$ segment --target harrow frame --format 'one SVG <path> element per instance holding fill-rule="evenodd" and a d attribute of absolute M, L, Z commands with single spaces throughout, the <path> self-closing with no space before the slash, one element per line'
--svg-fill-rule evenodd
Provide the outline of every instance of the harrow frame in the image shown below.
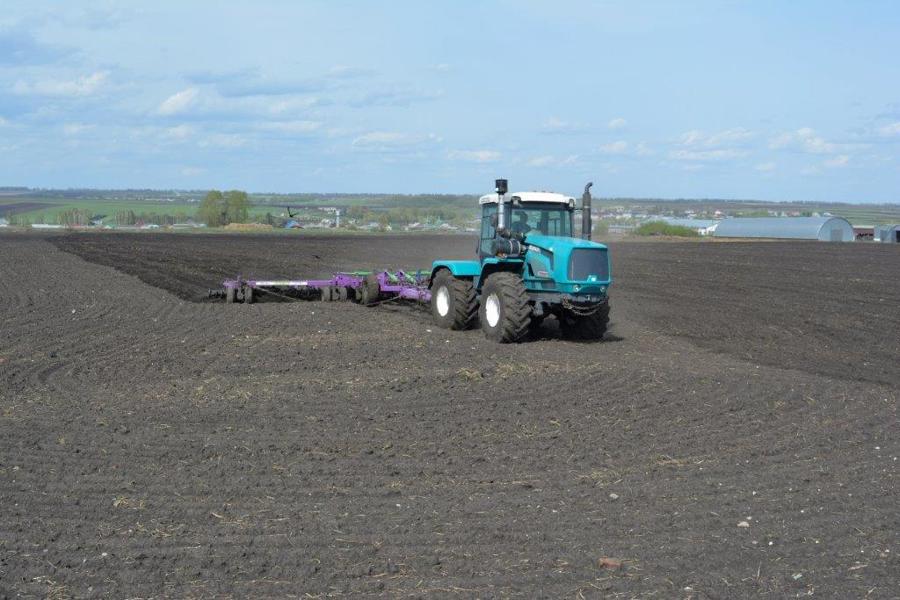
<path fill-rule="evenodd" d="M 419 270 L 414 272 L 382 270 L 371 271 L 338 272 L 328 279 L 291 279 L 279 280 L 245 279 L 241 276 L 225 280 L 221 290 L 211 290 L 208 296 L 223 298 L 228 302 L 242 301 L 248 303 L 253 302 L 257 291 L 282 296 L 304 299 L 342 300 L 353 299 L 371 304 L 377 301 L 400 299 L 413 300 L 419 302 L 429 302 L 431 298 L 429 287 L 430 272 Z M 377 284 L 377 294 L 363 295 L 363 289 Z"/>

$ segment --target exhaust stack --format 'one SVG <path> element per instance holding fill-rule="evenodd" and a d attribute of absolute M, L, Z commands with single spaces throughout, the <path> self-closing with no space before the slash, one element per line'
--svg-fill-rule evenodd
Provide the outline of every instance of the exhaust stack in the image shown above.
<path fill-rule="evenodd" d="M 496 231 L 502 237 L 506 229 L 505 196 L 508 191 L 508 183 L 506 179 L 497 179 L 495 182 L 495 191 L 498 195 L 498 215 Z"/>
<path fill-rule="evenodd" d="M 592 182 L 588 182 L 585 186 L 582 198 L 582 238 L 589 241 L 591 240 L 592 223 L 591 216 L 591 206 L 592 198 L 590 190 L 593 184 Z"/>

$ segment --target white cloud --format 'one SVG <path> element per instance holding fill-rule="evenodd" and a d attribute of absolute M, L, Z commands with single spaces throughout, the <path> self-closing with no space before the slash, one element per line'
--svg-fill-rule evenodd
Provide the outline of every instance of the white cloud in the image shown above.
<path fill-rule="evenodd" d="M 396 132 L 374 131 L 358 136 L 353 140 L 352 145 L 357 148 L 364 149 L 395 149 L 415 147 L 431 143 L 438 143 L 442 141 L 440 137 L 432 133 L 425 135 Z"/>
<path fill-rule="evenodd" d="M 584 124 L 568 122 L 557 117 L 552 116 L 541 124 L 541 130 L 545 133 L 574 133 L 583 132 L 590 128 Z"/>
<path fill-rule="evenodd" d="M 885 136 L 900 136 L 900 122 L 896 122 L 889 124 L 882 127 L 878 130 L 880 135 Z"/>
<path fill-rule="evenodd" d="M 627 156 L 638 157 L 649 156 L 654 153 L 652 149 L 648 147 L 646 142 L 632 143 L 622 140 L 618 140 L 599 146 L 598 151 L 602 154 L 613 156 Z"/>
<path fill-rule="evenodd" d="M 568 123 L 556 117 L 551 117 L 542 124 L 542 129 L 554 131 L 566 129 L 569 125 Z"/>
<path fill-rule="evenodd" d="M 265 123 L 260 126 L 263 129 L 293 134 L 302 134 L 311 133 L 321 129 L 322 123 L 317 121 L 307 120 L 295 120 L 291 121 L 286 121 Z"/>
<path fill-rule="evenodd" d="M 828 168 L 840 168 L 845 167 L 849 164 L 850 158 L 848 155 L 838 155 L 833 158 L 825 160 L 823 163 L 824 166 Z"/>
<path fill-rule="evenodd" d="M 188 88 L 170 96 L 159 105 L 157 112 L 162 115 L 172 115 L 182 113 L 195 103 L 199 95 L 197 88 Z"/>
<path fill-rule="evenodd" d="M 545 156 L 537 157 L 528 160 L 526 164 L 531 167 L 544 167 L 552 165 L 556 159 L 550 155 Z"/>
<path fill-rule="evenodd" d="M 0 127 L 4 127 L 10 125 L 10 121 L 2 117 L 0 117 Z"/>
<path fill-rule="evenodd" d="M 336 78 L 354 78 L 369 75 L 372 73 L 370 70 L 358 67 L 354 67 L 345 65 L 336 65 L 329 70 L 329 76 Z"/>
<path fill-rule="evenodd" d="M 738 145 L 752 138 L 754 133 L 742 127 L 738 127 L 709 134 L 699 130 L 693 130 L 686 132 L 680 137 L 680 145 L 691 147 L 716 148 L 725 146 Z"/>
<path fill-rule="evenodd" d="M 99 71 L 92 74 L 71 80 L 47 80 L 34 82 L 18 81 L 13 85 L 13 92 L 22 95 L 39 95 L 69 97 L 75 97 L 92 95 L 101 89 L 108 80 L 109 73 L 105 71 Z"/>
<path fill-rule="evenodd" d="M 86 124 L 82 123 L 68 123 L 64 125 L 63 130 L 64 134 L 68 136 L 75 136 L 85 131 L 92 129 L 93 125 Z"/>
<path fill-rule="evenodd" d="M 166 129 L 164 133 L 165 137 L 173 139 L 183 140 L 192 136 L 194 132 L 193 127 L 184 124 Z"/>
<path fill-rule="evenodd" d="M 484 163 L 496 162 L 501 159 L 501 154 L 496 151 L 481 149 L 483 150 L 456 150 L 448 153 L 448 158 L 452 160 L 458 160 L 471 162 Z"/>
<path fill-rule="evenodd" d="M 573 165 L 577 163 L 578 159 L 578 155 L 571 155 L 564 157 L 558 157 L 550 155 L 543 155 L 545 156 L 534 157 L 526 162 L 527 166 L 536 168 L 547 167 L 556 167 Z"/>
<path fill-rule="evenodd" d="M 763 163 L 756 164 L 754 168 L 758 172 L 768 173 L 772 172 L 776 170 L 777 166 L 775 162 L 767 162 Z"/>
<path fill-rule="evenodd" d="M 200 175 L 206 172 L 206 169 L 197 167 L 183 167 L 180 171 L 181 175 L 190 177 Z"/>
<path fill-rule="evenodd" d="M 686 161 L 713 162 L 724 161 L 745 156 L 746 152 L 733 149 L 713 149 L 711 150 L 677 150 L 669 153 L 669 157 L 674 160 Z"/>
<path fill-rule="evenodd" d="M 643 142 L 639 142 L 634 148 L 633 153 L 638 156 L 648 156 L 654 154 L 654 151 Z"/>
<path fill-rule="evenodd" d="M 771 149 L 795 148 L 807 153 L 818 154 L 829 154 L 837 152 L 841 146 L 827 141 L 810 128 L 802 128 L 795 131 L 783 133 L 771 139 L 769 145 Z"/>
<path fill-rule="evenodd" d="M 627 125 L 627 121 L 623 118 L 614 118 L 608 122 L 607 127 L 612 130 L 624 129 Z"/>
<path fill-rule="evenodd" d="M 321 102 L 317 97 L 304 97 L 302 98 L 291 98 L 274 101 L 269 105 L 268 109 L 270 113 L 278 115 L 292 111 L 302 111 L 313 107 Z"/>
<path fill-rule="evenodd" d="M 600 146 L 599 151 L 604 154 L 619 155 L 627 153 L 630 148 L 628 142 L 620 140 Z"/>
<path fill-rule="evenodd" d="M 199 144 L 200 146 L 205 147 L 236 148 L 243 146 L 247 143 L 247 139 L 241 135 L 235 134 L 214 134 Z"/>

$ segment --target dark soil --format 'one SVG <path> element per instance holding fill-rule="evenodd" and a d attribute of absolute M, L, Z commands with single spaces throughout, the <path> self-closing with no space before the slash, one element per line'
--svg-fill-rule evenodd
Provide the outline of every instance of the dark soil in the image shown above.
<path fill-rule="evenodd" d="M 748 597 L 900 598 L 897 381 L 900 370 L 900 249 L 866 244 L 621 243 L 614 246 L 613 332 L 599 344 L 561 342 L 552 322 L 531 342 L 511 346 L 489 343 L 479 331 L 451 332 L 432 327 L 428 311 L 409 306 L 298 302 L 226 305 L 201 299 L 226 276 L 311 276 L 351 268 L 427 266 L 434 257 L 471 257 L 474 240 L 446 236 L 348 237 L 75 234 L 56 238 L 0 235 L 0 597 L 268 597 L 272 596 L 737 598 Z"/>

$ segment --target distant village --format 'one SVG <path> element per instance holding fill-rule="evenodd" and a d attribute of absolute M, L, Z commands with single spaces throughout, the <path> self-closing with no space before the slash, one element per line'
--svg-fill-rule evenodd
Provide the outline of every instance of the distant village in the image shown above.
<path fill-rule="evenodd" d="M 890 238 L 895 235 L 892 223 L 900 221 L 900 211 L 893 207 L 866 205 L 834 205 L 830 211 L 819 206 L 799 204 L 785 205 L 751 202 L 700 200 L 657 201 L 634 199 L 608 199 L 595 202 L 593 215 L 594 231 L 599 235 L 683 235 L 729 237 L 787 237 L 803 239 L 830 239 L 844 241 Z M 257 197 L 237 222 L 226 222 L 224 230 L 254 231 L 269 230 L 333 230 L 371 232 L 434 232 L 474 234 L 481 228 L 475 202 L 469 197 L 408 197 L 376 196 L 368 197 L 318 196 L 304 200 L 297 199 Z M 213 225 L 198 216 L 199 194 L 144 197 L 144 193 L 136 192 L 130 197 L 107 196 L 93 204 L 89 199 L 81 208 L 77 199 L 64 205 L 34 202 L 19 202 L 22 211 L 15 213 L 15 205 L 0 206 L 0 227 L 27 227 L 35 229 L 178 230 L 205 229 Z M 109 206 L 108 213 L 90 213 L 92 207 Z M 647 226 L 667 224 L 669 229 Z M 787 226 L 799 231 L 783 232 Z"/>

